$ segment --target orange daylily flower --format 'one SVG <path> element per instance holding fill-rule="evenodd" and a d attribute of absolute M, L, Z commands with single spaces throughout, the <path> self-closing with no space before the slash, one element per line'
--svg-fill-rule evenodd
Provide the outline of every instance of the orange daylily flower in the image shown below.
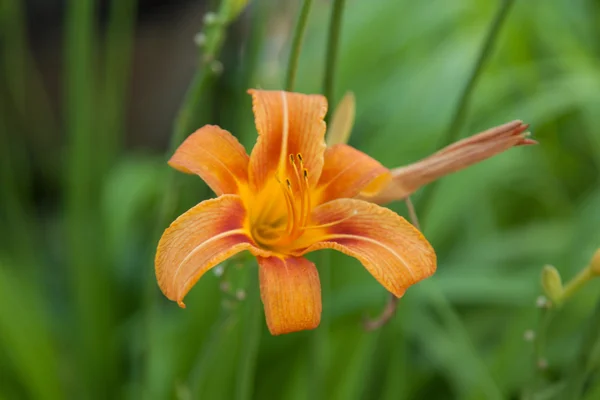
<path fill-rule="evenodd" d="M 274 91 L 251 90 L 258 140 L 250 156 L 230 133 L 216 126 L 207 125 L 190 135 L 181 145 L 169 161 L 171 166 L 185 173 L 197 174 L 211 187 L 218 197 L 200 203 L 180 216 L 165 231 L 158 245 L 155 264 L 158 283 L 165 296 L 184 307 L 183 298 L 205 272 L 238 252 L 246 250 L 258 258 L 260 289 L 269 331 L 274 335 L 315 328 L 319 325 L 321 312 L 321 294 L 318 273 L 315 265 L 302 256 L 312 251 L 328 248 L 335 249 L 358 259 L 363 265 L 385 288 L 399 298 L 409 286 L 432 275 L 436 268 L 436 256 L 431 246 L 418 230 L 397 214 L 376 204 L 352 198 L 360 193 L 377 194 L 391 179 L 390 171 L 369 156 L 345 144 L 326 148 L 324 140 L 327 102 L 323 96 Z"/>

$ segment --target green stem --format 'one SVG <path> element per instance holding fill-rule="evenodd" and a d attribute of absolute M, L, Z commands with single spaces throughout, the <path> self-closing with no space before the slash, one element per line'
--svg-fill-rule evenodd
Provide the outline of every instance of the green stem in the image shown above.
<path fill-rule="evenodd" d="M 461 93 L 450 124 L 438 146 L 440 149 L 456 141 L 460 134 L 460 130 L 464 122 L 469 106 L 469 102 L 478 80 L 489 57 L 495 45 L 500 30 L 506 19 L 514 0 L 502 0 L 488 30 L 484 41 L 470 75 Z M 432 203 L 439 181 L 434 181 L 423 189 L 419 204 L 422 214 L 421 219 L 426 218 Z"/>
<path fill-rule="evenodd" d="M 69 275 L 73 292 L 73 299 L 79 331 L 74 331 L 80 347 L 76 353 L 83 376 L 81 387 L 89 398 L 99 393 L 111 394 L 113 379 L 117 373 L 113 362 L 114 352 L 113 342 L 109 340 L 112 322 L 111 297 L 107 264 L 103 260 L 105 253 L 99 213 L 99 183 L 96 148 L 98 139 L 94 129 L 94 81 L 94 4 L 94 0 L 70 0 L 67 6 L 65 56 L 65 117 L 68 142 L 66 202 L 66 220 Z"/>
<path fill-rule="evenodd" d="M 465 364 L 471 364 L 478 373 L 477 381 L 480 385 L 486 399 L 496 399 L 500 400 L 504 398 L 501 390 L 485 363 L 478 354 L 467 329 L 463 323 L 459 315 L 447 298 L 435 282 L 429 280 L 421 283 L 421 287 L 426 291 L 429 300 L 434 309 L 438 312 L 449 332 L 456 340 L 456 344 L 463 347 L 463 356 Z"/>
<path fill-rule="evenodd" d="M 226 339 L 232 329 L 236 329 L 239 322 L 235 316 L 230 315 L 230 312 L 222 310 L 219 318 L 212 326 L 211 331 L 208 337 L 204 342 L 201 349 L 188 377 L 188 385 L 192 394 L 192 398 L 197 399 L 201 398 L 202 389 L 207 379 L 210 379 L 211 366 L 218 361 L 218 351 L 226 346 Z"/>
<path fill-rule="evenodd" d="M 27 35 L 25 9 L 24 1 L 18 0 L 3 0 L 0 10 L 0 37 L 1 51 L 0 56 L 4 69 L 7 87 L 3 90 L 11 99 L 15 107 L 15 112 L 9 114 L 12 118 L 16 118 L 21 125 L 20 130 L 29 130 L 31 134 L 18 136 L 25 143 L 27 137 L 35 137 L 35 140 L 29 140 L 28 146 L 34 150 L 34 158 L 45 178 L 54 179 L 53 173 L 56 169 L 49 148 L 56 147 L 56 138 L 58 134 L 57 123 L 51 107 L 49 98 L 30 48 Z M 35 109 L 35 113 L 30 112 Z"/>
<path fill-rule="evenodd" d="M 534 398 L 538 390 L 542 387 L 544 379 L 544 367 L 541 363 L 546 362 L 544 353 L 548 328 L 555 314 L 555 310 L 548 305 L 540 306 L 540 310 L 538 320 L 538 325 L 535 334 L 533 346 L 533 357 L 531 366 L 533 370 L 532 377 L 532 385 L 528 394 L 527 392 L 525 398 L 529 399 Z"/>
<path fill-rule="evenodd" d="M 571 372 L 567 388 L 565 392 L 569 397 L 567 398 L 574 400 L 581 398 L 586 381 L 593 367 L 591 358 L 596 347 L 600 345 L 600 301 L 599 301 L 593 314 L 590 319 L 589 323 L 583 337 L 577 358 Z"/>
<path fill-rule="evenodd" d="M 329 27 L 328 38 L 326 53 L 326 60 L 323 87 L 323 93 L 330 104 L 335 104 L 334 93 L 334 78 L 336 70 L 337 59 L 339 50 L 339 42 L 341 27 L 341 23 L 345 0 L 334 0 Z"/>
<path fill-rule="evenodd" d="M 286 83 L 285 87 L 286 91 L 293 91 L 294 89 L 299 59 L 301 51 L 303 39 L 307 24 L 309 13 L 313 0 L 304 0 L 295 30 L 288 65 Z"/>
<path fill-rule="evenodd" d="M 328 365 L 330 344 L 330 317 L 328 303 L 331 297 L 331 251 L 322 249 L 318 256 L 316 264 L 319 271 L 323 303 L 321 321 L 319 327 L 313 331 L 311 338 L 311 353 L 309 358 L 310 364 L 309 370 L 310 384 L 310 388 L 309 392 L 311 400 L 316 400 L 326 398 L 325 389 L 326 373 L 328 369 Z"/>
<path fill-rule="evenodd" d="M 100 126 L 102 130 L 101 134 L 104 138 L 102 148 L 99 149 L 101 153 L 100 167 L 103 172 L 109 169 L 115 159 L 119 146 L 119 141 L 124 131 L 124 121 L 126 105 L 128 94 L 128 83 L 131 72 L 131 64 L 137 5 L 137 0 L 112 0 L 110 4 L 108 26 L 105 47 L 105 58 L 103 78 L 103 122 Z"/>
<path fill-rule="evenodd" d="M 592 271 L 590 267 L 588 266 L 578 273 L 575 277 L 570 280 L 564 288 L 561 298 L 561 303 L 563 303 L 567 300 L 582 287 L 591 279 L 595 276 Z"/>
<path fill-rule="evenodd" d="M 247 280 L 247 291 L 245 303 L 243 309 L 243 316 L 241 334 L 242 344 L 239 367 L 237 373 L 236 400 L 248 400 L 253 398 L 254 380 L 256 366 L 256 362 L 260 341 L 261 330 L 260 317 L 260 309 L 261 305 L 258 278 L 258 272 L 255 266 L 246 265 L 247 272 L 250 276 Z"/>

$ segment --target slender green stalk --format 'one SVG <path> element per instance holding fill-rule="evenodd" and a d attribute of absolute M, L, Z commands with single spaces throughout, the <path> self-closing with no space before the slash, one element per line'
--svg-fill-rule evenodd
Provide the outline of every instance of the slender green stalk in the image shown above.
<path fill-rule="evenodd" d="M 450 144 L 458 139 L 463 124 L 468 110 L 471 97 L 479 78 L 494 47 L 501 28 L 505 22 L 514 0 L 501 0 L 500 4 L 487 32 L 486 36 L 470 75 L 461 93 L 450 124 L 447 130 L 438 145 L 440 149 Z M 438 181 L 434 181 L 423 189 L 419 204 L 422 214 L 421 219 L 426 218 L 438 186 Z"/>
<path fill-rule="evenodd" d="M 5 233 L 11 232 L 5 239 L 6 249 L 18 257 L 31 274 L 31 267 L 39 264 L 39 252 L 35 252 L 36 240 L 33 228 L 34 222 L 31 207 L 31 167 L 27 149 L 27 134 L 5 134 L 9 132 L 18 132 L 29 125 L 24 123 L 29 122 L 27 90 L 31 83 L 31 65 L 25 27 L 24 3 L 16 0 L 5 0 L 0 7 L 0 73 L 4 73 L 4 77 L 0 81 L 0 163 L 0 192 L 6 204 L 0 215 Z M 36 161 L 47 168 L 47 164 L 39 161 L 45 157 L 36 157 Z M 44 132 L 35 137 L 41 141 Z M 38 111 L 37 103 L 30 108 Z"/>
<path fill-rule="evenodd" d="M 11 77 L 6 81 L 8 92 L 11 94 L 19 112 L 24 114 L 25 110 L 26 79 L 27 80 L 25 67 L 26 59 L 26 51 L 27 47 L 25 38 L 24 23 L 24 16 L 22 5 L 19 1 L 11 0 L 4 0 L 4 4 L 0 8 L 0 42 L 3 58 L 3 68 L 7 77 Z"/>
<path fill-rule="evenodd" d="M 531 378 L 532 384 L 526 391 L 524 397 L 526 399 L 533 399 L 541 388 L 544 380 L 544 363 L 546 362 L 544 354 L 545 350 L 548 328 L 555 314 L 555 309 L 551 308 L 553 306 L 543 297 L 544 301 L 538 305 L 539 310 L 537 326 L 534 336 L 533 349 L 531 364 L 532 369 Z"/>
<path fill-rule="evenodd" d="M 329 368 L 330 350 L 330 328 L 331 318 L 328 305 L 331 298 L 331 251 L 327 250 L 321 250 L 318 254 L 316 264 L 319 271 L 319 275 L 321 286 L 323 306 L 320 324 L 318 328 L 311 333 L 311 353 L 309 358 L 310 364 L 309 372 L 310 382 L 310 388 L 309 392 L 311 400 L 316 400 L 328 397 L 325 393 L 327 372 Z"/>
<path fill-rule="evenodd" d="M 335 104 L 335 99 L 334 80 L 339 49 L 340 44 L 339 43 L 342 17 L 345 4 L 345 0 L 334 0 L 329 26 L 328 39 L 326 53 L 326 60 L 323 87 L 323 93 L 330 104 Z"/>
<path fill-rule="evenodd" d="M 42 81 L 41 72 L 37 69 L 35 60 L 29 47 L 26 25 L 25 6 L 22 0 L 3 0 L 0 7 L 0 60 L 6 76 L 6 89 L 2 92 L 10 97 L 15 106 L 15 112 L 11 114 L 19 120 L 25 128 L 35 133 L 35 139 L 28 143 L 35 151 L 36 163 L 41 166 L 42 175 L 50 175 L 55 169 L 48 148 L 56 144 L 51 140 L 58 135 L 56 118 L 53 113 L 49 98 Z M 25 142 L 27 135 L 20 135 L 19 139 Z M 30 112 L 35 109 L 35 113 Z"/>
<path fill-rule="evenodd" d="M 288 91 L 293 91 L 294 89 L 299 59 L 301 51 L 304 36 L 310 11 L 313 0 L 304 0 L 295 30 L 288 65 L 285 89 Z"/>
<path fill-rule="evenodd" d="M 246 265 L 246 269 L 249 276 L 247 280 L 247 290 L 245 303 L 243 309 L 243 315 L 242 328 L 240 333 L 242 345 L 240 358 L 236 382 L 236 400 L 248 400 L 253 398 L 254 380 L 256 366 L 256 362 L 260 341 L 261 330 L 260 317 L 261 304 L 259 291 L 258 272 L 255 266 Z"/>
<path fill-rule="evenodd" d="M 93 68 L 94 0 L 70 0 L 67 5 L 65 55 L 65 120 L 69 146 L 66 168 L 67 175 L 66 208 L 69 275 L 71 279 L 78 330 L 73 332 L 75 343 L 80 346 L 77 352 L 78 368 L 83 373 L 81 388 L 90 398 L 99 393 L 112 393 L 112 379 L 116 376 L 113 360 L 115 355 L 112 341 L 108 340 L 112 318 L 111 297 L 107 264 L 102 260 L 105 256 L 103 237 L 100 230 L 101 225 L 97 211 L 99 207 L 99 183 L 96 152 L 98 141 L 94 128 L 94 73 Z"/>
<path fill-rule="evenodd" d="M 496 399 L 501 400 L 505 398 L 491 373 L 485 363 L 477 353 L 477 350 L 473 344 L 468 331 L 457 312 L 444 294 L 435 282 L 429 281 L 423 281 L 420 286 L 427 292 L 427 297 L 431 303 L 432 307 L 438 312 L 449 332 L 456 340 L 457 344 L 461 346 L 463 350 L 463 361 L 472 365 L 478 373 L 477 381 L 485 395 L 485 399 Z"/>
<path fill-rule="evenodd" d="M 223 348 L 225 340 L 231 330 L 236 328 L 239 323 L 237 316 L 232 316 L 229 311 L 221 310 L 221 315 L 217 321 L 212 325 L 211 331 L 208 337 L 205 341 L 191 370 L 188 379 L 188 385 L 194 399 L 200 398 L 203 385 L 210 376 L 211 366 L 218 358 L 218 353 L 219 349 Z"/>
<path fill-rule="evenodd" d="M 137 5 L 138 0 L 112 0 L 110 4 L 109 16 L 105 46 L 105 58 L 103 76 L 103 90 L 102 107 L 103 123 L 99 124 L 101 131 L 99 135 L 103 137 L 102 146 L 99 150 L 101 154 L 100 167 L 102 171 L 106 171 L 113 162 L 119 147 L 121 138 L 125 128 L 124 120 L 128 94 L 128 83 L 131 73 L 131 66 Z"/>
<path fill-rule="evenodd" d="M 581 398 L 583 394 L 583 389 L 593 367 L 591 358 L 594 352 L 594 348 L 600 344 L 600 301 L 599 301 L 593 314 L 590 318 L 587 328 L 584 334 L 576 360 L 571 372 L 567 388 L 565 392 L 569 399 L 575 400 Z"/>
<path fill-rule="evenodd" d="M 32 223 L 29 210 L 29 196 L 23 193 L 23 181 L 29 182 L 30 178 L 26 166 L 23 168 L 19 158 L 15 156 L 17 144 L 11 143 L 16 135 L 10 136 L 4 133 L 14 131 L 12 121 L 9 121 L 9 116 L 14 114 L 13 109 L 8 106 L 5 96 L 0 95 L 0 131 L 4 134 L 0 134 L 0 193 L 2 193 L 3 207 L 0 207 L 0 224 L 3 228 L 3 232 L 0 238 L 1 250 L 13 255 L 24 263 L 24 267 L 29 271 L 32 266 L 36 264 L 37 252 L 32 251 L 35 247 L 35 239 L 31 229 Z M 5 93 L 4 81 L 0 79 L 0 93 Z"/>
<path fill-rule="evenodd" d="M 589 266 L 582 270 L 573 278 L 565 285 L 564 290 L 561 297 L 561 303 L 564 303 L 566 301 L 575 293 L 581 288 L 591 279 L 595 276 L 593 272 Z"/>

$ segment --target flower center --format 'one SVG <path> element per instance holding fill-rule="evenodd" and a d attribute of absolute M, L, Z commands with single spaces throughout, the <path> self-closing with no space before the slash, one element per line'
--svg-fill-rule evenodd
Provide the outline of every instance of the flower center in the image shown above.
<path fill-rule="evenodd" d="M 282 178 L 280 171 L 275 174 L 276 185 L 271 186 L 276 190 L 269 190 L 269 197 L 265 200 L 257 217 L 252 225 L 252 235 L 259 245 L 275 250 L 281 250 L 288 247 L 304 233 L 310 215 L 311 207 L 310 191 L 307 170 L 304 166 L 302 154 L 289 154 L 289 166 L 284 170 L 285 174 Z"/>

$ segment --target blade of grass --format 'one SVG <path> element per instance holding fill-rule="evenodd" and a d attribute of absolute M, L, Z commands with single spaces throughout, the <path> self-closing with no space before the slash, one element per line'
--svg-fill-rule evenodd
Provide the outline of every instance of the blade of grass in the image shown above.
<path fill-rule="evenodd" d="M 330 330 L 331 316 L 328 305 L 330 301 L 331 287 L 331 252 L 328 250 L 320 250 L 316 264 L 319 271 L 319 275 L 322 291 L 322 300 L 324 305 L 322 309 L 321 321 L 319 327 L 311 333 L 310 344 L 310 357 L 307 358 L 310 363 L 309 371 L 310 385 L 309 395 L 311 399 L 316 400 L 326 397 L 325 393 L 326 373 L 329 369 L 329 364 L 331 349 L 330 341 L 331 339 L 331 334 Z"/>
<path fill-rule="evenodd" d="M 0 343 L 9 356 L 20 379 L 22 387 L 27 391 L 32 398 L 46 400 L 61 399 L 65 398 L 61 382 L 57 344 L 52 336 L 48 319 L 48 312 L 44 307 L 45 302 L 39 295 L 34 285 L 25 280 L 19 279 L 10 270 L 18 271 L 20 269 L 0 263 Z"/>
<path fill-rule="evenodd" d="M 236 399 L 241 400 L 248 400 L 253 398 L 255 372 L 261 333 L 261 303 L 259 290 L 258 273 L 256 266 L 246 265 L 248 275 L 245 302 L 242 312 L 242 318 L 241 335 L 240 340 L 242 344 L 236 382 Z M 252 261 L 245 264 L 256 263 Z"/>
<path fill-rule="evenodd" d="M 125 128 L 124 119 L 128 95 L 128 84 L 131 73 L 131 64 L 133 52 L 133 44 L 135 32 L 136 13 L 138 0 L 112 0 L 110 4 L 109 17 L 105 45 L 105 58 L 103 75 L 102 112 L 103 123 L 99 125 L 102 131 L 100 135 L 104 138 L 100 149 L 101 153 L 101 171 L 107 171 L 114 161 Z"/>
<path fill-rule="evenodd" d="M 311 6 L 312 6 L 312 0 L 304 0 L 303 3 L 295 30 L 288 64 L 285 88 L 286 91 L 293 91 L 294 89 L 299 59 L 300 55 L 305 31 Z"/>
<path fill-rule="evenodd" d="M 47 92 L 44 86 L 40 72 L 37 67 L 29 46 L 26 27 L 26 18 L 24 10 L 24 2 L 17 0 L 5 0 L 0 7 L 0 56 L 5 74 L 7 87 L 3 92 L 11 99 L 15 106 L 15 112 L 11 115 L 19 121 L 20 129 L 30 130 L 29 135 L 19 135 L 23 142 L 30 138 L 30 145 L 35 152 L 36 162 L 41 165 L 41 173 L 46 176 L 52 173 L 54 164 L 51 154 L 48 150 L 53 144 L 51 140 L 58 134 L 56 118 L 52 110 Z"/>
<path fill-rule="evenodd" d="M 425 292 L 427 298 L 433 307 L 440 315 L 448 332 L 453 338 L 456 345 L 461 346 L 462 350 L 462 362 L 472 370 L 478 377 L 477 381 L 486 399 L 496 399 L 501 400 L 505 397 L 491 375 L 487 366 L 478 354 L 477 350 L 471 341 L 469 333 L 458 314 L 446 297 L 435 283 L 431 281 L 424 281 L 418 287 Z"/>
<path fill-rule="evenodd" d="M 0 209 L 0 223 L 4 230 L 1 240 L 1 246 L 6 252 L 23 261 L 27 268 L 36 266 L 36 252 L 33 252 L 35 240 L 31 230 L 32 224 L 29 198 L 28 193 L 23 193 L 23 182 L 28 183 L 24 186 L 29 186 L 30 177 L 27 165 L 23 166 L 24 158 L 14 155 L 20 151 L 14 149 L 21 143 L 11 143 L 12 136 L 1 134 L 0 139 L 0 190 L 2 194 L 3 205 Z M 0 132 L 8 132 L 13 131 L 12 125 L 9 120 L 10 111 L 4 96 L 0 96 Z M 0 79 L 0 92 L 4 92 L 4 81 Z"/>
<path fill-rule="evenodd" d="M 99 181 L 96 148 L 101 140 L 95 133 L 94 124 L 93 101 L 95 97 L 93 64 L 94 35 L 94 2 L 90 0 L 69 0 L 67 7 L 66 23 L 64 84 L 65 88 L 65 113 L 66 129 L 69 146 L 66 164 L 66 223 L 68 250 L 67 256 L 77 328 L 73 331 L 74 341 L 77 345 L 78 371 L 82 375 L 80 389 L 90 397 L 103 393 L 111 393 L 113 380 L 116 372 L 114 360 L 115 352 L 110 337 L 112 313 L 108 265 L 103 259 L 105 253 L 98 212 L 99 205 Z"/>
<path fill-rule="evenodd" d="M 323 84 L 323 93 L 330 104 L 336 104 L 334 96 L 335 97 L 334 79 L 336 71 L 336 67 L 340 43 L 341 25 L 343 12 L 345 4 L 345 0 L 334 0 L 332 8 L 331 17 L 329 24 L 328 38 L 326 52 L 325 70 Z"/>
<path fill-rule="evenodd" d="M 595 310 L 589 319 L 587 328 L 584 332 L 577 357 L 573 366 L 570 371 L 570 376 L 565 393 L 568 399 L 580 399 L 584 393 L 584 386 L 591 372 L 592 366 L 592 357 L 594 353 L 594 348 L 600 344 L 600 301 L 598 301 Z"/>

